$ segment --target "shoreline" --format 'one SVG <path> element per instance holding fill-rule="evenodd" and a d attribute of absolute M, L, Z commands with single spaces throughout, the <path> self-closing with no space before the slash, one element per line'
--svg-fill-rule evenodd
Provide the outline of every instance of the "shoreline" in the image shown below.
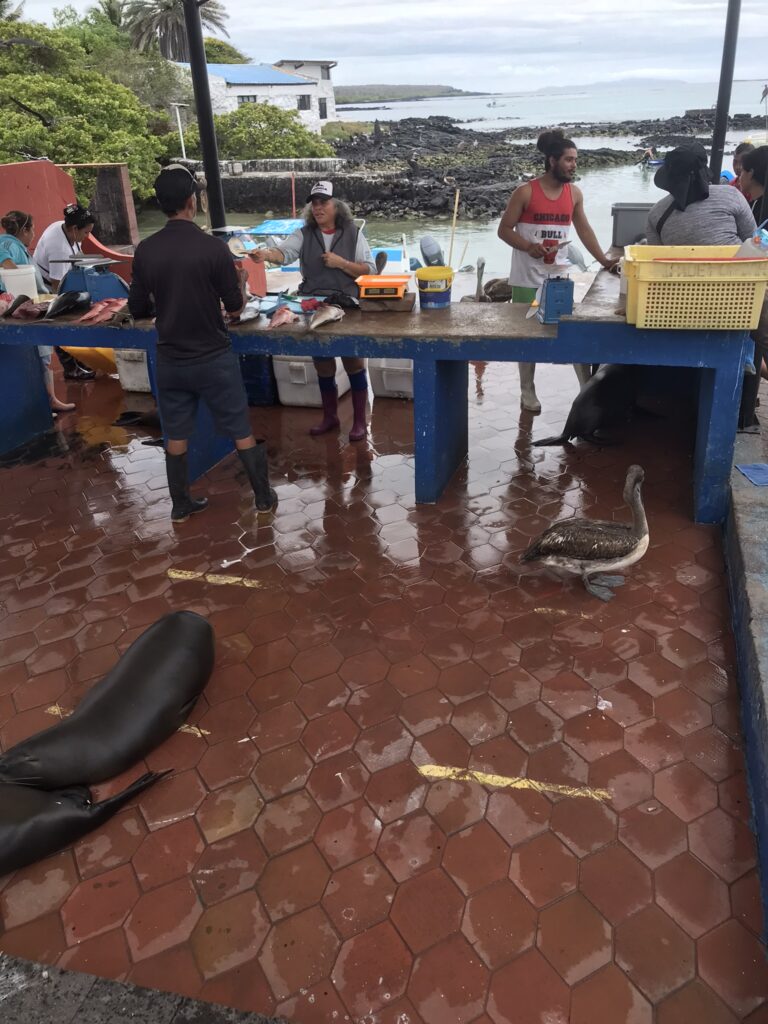
<path fill-rule="evenodd" d="M 385 122 L 338 122 L 350 126 L 350 134 L 338 139 L 328 138 L 344 166 L 333 170 L 334 179 L 356 215 L 390 220 L 418 218 L 439 220 L 451 216 L 456 188 L 460 190 L 459 215 L 463 220 L 488 221 L 502 214 L 511 193 L 522 183 L 541 172 L 541 155 L 531 141 L 542 128 L 519 126 L 484 132 L 445 116 L 425 117 Z M 579 170 L 607 169 L 635 164 L 647 145 L 669 148 L 694 139 L 708 145 L 711 140 L 713 114 L 709 111 L 689 111 L 674 118 L 634 121 L 563 124 L 567 134 L 638 139 L 637 148 L 579 147 Z M 226 175 L 223 180 L 227 207 L 244 212 L 291 208 L 290 171 L 269 173 L 258 161 L 242 162 L 243 173 Z M 729 120 L 730 130 L 746 130 L 762 124 L 760 117 L 737 115 Z M 319 168 L 297 169 L 297 180 L 316 178 Z"/>

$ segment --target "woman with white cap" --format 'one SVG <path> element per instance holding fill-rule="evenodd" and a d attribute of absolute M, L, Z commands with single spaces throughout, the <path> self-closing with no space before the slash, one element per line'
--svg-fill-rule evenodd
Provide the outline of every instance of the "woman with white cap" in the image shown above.
<path fill-rule="evenodd" d="M 256 261 L 288 264 L 298 259 L 302 276 L 299 292 L 306 295 L 336 297 L 343 306 L 345 297 L 356 301 L 359 291 L 355 278 L 377 270 L 367 241 L 361 229 L 356 226 L 348 205 L 334 197 L 332 181 L 319 181 L 312 187 L 304 213 L 305 225 L 275 247 L 256 250 L 249 255 Z M 335 358 L 317 357 L 313 360 L 318 375 L 323 407 L 323 419 L 309 431 L 311 435 L 318 436 L 339 428 Z M 368 383 L 364 360 L 356 357 L 341 357 L 349 378 L 353 407 L 353 424 L 349 436 L 350 441 L 363 440 L 367 434 L 366 411 Z"/>

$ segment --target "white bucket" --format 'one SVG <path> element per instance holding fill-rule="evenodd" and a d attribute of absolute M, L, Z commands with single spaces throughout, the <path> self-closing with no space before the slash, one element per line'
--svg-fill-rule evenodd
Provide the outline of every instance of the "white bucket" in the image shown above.
<path fill-rule="evenodd" d="M 15 297 L 25 295 L 34 302 L 38 301 L 35 267 L 31 265 L 24 265 L 13 269 L 7 268 L 0 268 L 0 275 L 4 283 L 6 291 Z"/>

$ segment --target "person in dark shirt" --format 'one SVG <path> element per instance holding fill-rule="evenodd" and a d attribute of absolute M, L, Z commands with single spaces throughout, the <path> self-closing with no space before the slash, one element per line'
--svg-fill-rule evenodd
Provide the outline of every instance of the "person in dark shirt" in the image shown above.
<path fill-rule="evenodd" d="M 207 500 L 190 497 L 187 460 L 188 441 L 194 429 L 199 400 L 206 404 L 219 432 L 232 439 L 249 478 L 258 511 L 272 511 L 278 499 L 268 482 L 266 443 L 254 439 L 250 425 L 246 395 L 238 360 L 233 352 L 221 312 L 221 302 L 229 314 L 238 314 L 245 304 L 245 271 L 236 267 L 226 243 L 203 232 L 194 222 L 197 209 L 197 185 L 192 174 L 181 164 L 164 167 L 154 184 L 157 201 L 169 220 L 163 229 L 140 243 L 134 256 L 128 307 L 134 318 L 156 315 L 157 342 L 157 399 L 166 442 L 166 469 L 172 504 L 171 521 L 181 522 L 207 506 Z"/>

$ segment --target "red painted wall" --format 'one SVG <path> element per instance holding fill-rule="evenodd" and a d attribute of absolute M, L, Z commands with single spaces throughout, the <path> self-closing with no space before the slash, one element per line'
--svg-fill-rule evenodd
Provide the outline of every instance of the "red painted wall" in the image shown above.
<path fill-rule="evenodd" d="M 0 217 L 13 208 L 32 214 L 34 221 L 36 239 L 52 223 L 63 218 L 63 208 L 76 199 L 73 181 L 67 173 L 48 161 L 28 161 L 19 163 L 0 165 Z"/>

